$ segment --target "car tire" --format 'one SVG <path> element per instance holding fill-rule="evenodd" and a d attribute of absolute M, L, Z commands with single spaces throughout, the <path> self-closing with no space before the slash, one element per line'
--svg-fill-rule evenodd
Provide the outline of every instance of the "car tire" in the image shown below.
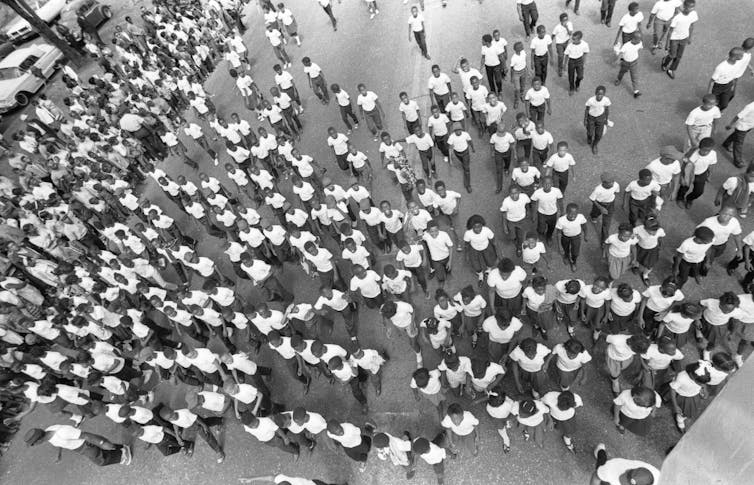
<path fill-rule="evenodd" d="M 112 11 L 110 7 L 108 6 L 103 6 L 102 10 L 102 14 L 106 19 L 110 19 L 112 16 Z"/>
<path fill-rule="evenodd" d="M 20 92 L 15 95 L 15 99 L 18 105 L 22 107 L 23 107 L 27 106 L 30 102 L 31 95 L 29 93 L 25 92 Z"/>

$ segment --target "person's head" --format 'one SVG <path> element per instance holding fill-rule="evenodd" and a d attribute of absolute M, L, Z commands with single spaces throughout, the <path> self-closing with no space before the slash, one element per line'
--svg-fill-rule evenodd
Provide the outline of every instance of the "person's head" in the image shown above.
<path fill-rule="evenodd" d="M 514 43 L 513 50 L 516 52 L 514 53 L 520 54 L 524 49 L 524 44 L 521 42 L 519 41 Z"/>
<path fill-rule="evenodd" d="M 698 384 L 703 385 L 709 383 L 711 379 L 710 371 L 712 366 L 709 362 L 703 360 L 699 360 L 699 361 L 689 364 L 685 367 L 685 370 L 689 376 L 693 380 Z"/>
<path fill-rule="evenodd" d="M 416 6 L 412 6 L 414 7 L 411 7 L 411 13 L 413 17 L 417 17 L 418 15 L 418 8 Z"/>
<path fill-rule="evenodd" d="M 642 36 L 641 32 L 637 30 L 632 34 L 631 39 L 631 43 L 635 45 L 641 44 L 642 40 Z"/>
<path fill-rule="evenodd" d="M 571 409 L 576 407 L 576 402 L 574 394 L 570 391 L 561 391 L 557 398 L 557 406 L 559 410 L 564 411 Z"/>
<path fill-rule="evenodd" d="M 653 235 L 656 234 L 660 227 L 659 221 L 657 220 L 655 216 L 650 214 L 645 217 L 643 226 L 646 232 Z"/>
<path fill-rule="evenodd" d="M 693 235 L 694 242 L 698 244 L 710 244 L 714 239 L 714 231 L 706 226 L 702 226 L 695 229 Z"/>
<path fill-rule="evenodd" d="M 553 185 L 553 178 L 550 176 L 546 176 L 541 179 L 542 181 L 542 188 L 545 192 L 549 192 L 552 189 Z"/>
<path fill-rule="evenodd" d="M 567 13 L 561 13 L 559 17 L 559 21 L 561 25 L 566 25 L 567 21 L 568 23 L 569 18 Z"/>
<path fill-rule="evenodd" d="M 525 338 L 520 342 L 519 346 L 524 353 L 527 357 L 532 358 L 536 355 L 537 347 L 537 343 L 535 339 L 529 338 Z"/>
<path fill-rule="evenodd" d="M 725 372 L 730 372 L 735 371 L 736 365 L 730 354 L 726 352 L 718 352 L 713 354 L 711 359 L 712 367 L 718 370 Z"/>
<path fill-rule="evenodd" d="M 435 293 L 435 301 L 443 308 L 447 308 L 447 307 L 449 303 L 449 295 L 442 289 L 437 289 Z"/>
<path fill-rule="evenodd" d="M 598 101 L 602 100 L 606 93 L 606 87 L 602 85 L 599 85 L 595 90 L 595 97 Z"/>
<path fill-rule="evenodd" d="M 572 33 L 571 38 L 571 42 L 577 45 L 580 44 L 583 38 L 583 32 L 581 31 L 576 31 Z"/>
<path fill-rule="evenodd" d="M 699 155 L 704 156 L 708 155 L 713 149 L 715 145 L 714 139 L 711 137 L 705 137 L 700 140 L 698 147 Z"/>
<path fill-rule="evenodd" d="M 609 280 L 605 277 L 599 276 L 594 279 L 592 286 L 592 294 L 598 294 L 606 290 L 609 286 Z"/>
<path fill-rule="evenodd" d="M 388 436 L 384 433 L 379 432 L 374 434 L 372 438 L 372 446 L 378 449 L 385 449 L 389 447 L 390 441 Z M 412 10 L 416 10 L 415 6 Z"/>
<path fill-rule="evenodd" d="M 674 296 L 678 290 L 678 284 L 675 278 L 671 276 L 664 279 L 660 286 L 660 291 L 663 296 L 668 298 Z"/>
<path fill-rule="evenodd" d="M 301 60 L 302 64 L 305 66 L 311 66 L 311 60 L 308 56 L 304 56 Z"/>
<path fill-rule="evenodd" d="M 413 372 L 412 376 L 416 384 L 419 388 L 423 388 L 427 386 L 430 377 L 429 370 L 425 368 L 420 368 Z"/>
<path fill-rule="evenodd" d="M 409 103 L 409 98 L 408 94 L 404 91 L 399 93 L 399 98 L 402 103 L 407 104 Z"/>
<path fill-rule="evenodd" d="M 646 186 L 651 183 L 653 179 L 652 172 L 648 169 L 645 168 L 640 170 L 639 169 L 637 183 L 641 186 Z"/>
<path fill-rule="evenodd" d="M 470 83 L 473 89 L 477 90 L 480 86 L 480 79 L 476 76 L 472 76 L 470 79 Z"/>
<path fill-rule="evenodd" d="M 478 295 L 474 289 L 472 285 L 468 285 L 461 289 L 460 293 L 463 304 L 468 304 Z"/>
<path fill-rule="evenodd" d="M 703 96 L 701 109 L 705 111 L 709 110 L 713 108 L 718 104 L 716 96 L 714 94 L 708 93 Z"/>
<path fill-rule="evenodd" d="M 568 356 L 573 359 L 584 351 L 584 345 L 580 341 L 575 338 L 571 338 L 563 344 L 564 349 L 565 349 Z"/>
<path fill-rule="evenodd" d="M 439 77 L 441 73 L 441 71 L 439 65 L 435 64 L 431 66 L 431 72 L 434 77 Z"/>
<path fill-rule="evenodd" d="M 419 455 L 423 455 L 430 452 L 430 442 L 425 438 L 418 438 L 414 440 L 411 446 L 413 452 Z"/>
<path fill-rule="evenodd" d="M 628 338 L 627 343 L 630 349 L 636 354 L 644 354 L 649 347 L 650 341 L 647 337 L 642 334 L 634 335 Z"/>
<path fill-rule="evenodd" d="M 546 292 L 547 280 L 544 276 L 538 275 L 532 279 L 531 286 L 535 293 L 542 295 Z"/>
<path fill-rule="evenodd" d="M 579 213 L 579 208 L 578 204 L 574 203 L 569 203 L 566 207 L 566 215 L 567 219 L 571 221 L 575 220 Z"/>
<path fill-rule="evenodd" d="M 664 354 L 669 355 L 675 355 L 677 348 L 675 341 L 670 335 L 664 335 L 658 339 L 657 346 L 659 351 Z"/>
<path fill-rule="evenodd" d="M 538 27 L 537 25 L 536 32 L 537 36 L 541 39 L 545 37 L 546 33 L 547 33 L 546 28 L 544 25 L 539 25 Z"/>
<path fill-rule="evenodd" d="M 719 306 L 720 310 L 724 313 L 729 313 L 733 311 L 738 307 L 740 303 L 740 298 L 734 293 L 729 291 L 722 294 L 719 299 Z"/>
<path fill-rule="evenodd" d="M 475 214 L 468 218 L 466 225 L 467 230 L 471 230 L 478 235 L 486 225 L 484 218 L 481 215 Z"/>
<path fill-rule="evenodd" d="M 656 394 L 654 390 L 644 386 L 639 385 L 631 388 L 631 395 L 632 399 L 636 405 L 641 407 L 648 408 L 654 408 L 656 401 Z"/>
<path fill-rule="evenodd" d="M 726 225 L 739 213 L 735 207 L 728 205 L 721 207 L 717 217 L 718 222 L 722 225 Z"/>
<path fill-rule="evenodd" d="M 617 288 L 616 292 L 619 297 L 625 301 L 629 302 L 633 298 L 634 292 L 631 286 L 627 283 L 620 283 Z"/>
<path fill-rule="evenodd" d="M 464 411 L 460 404 L 456 403 L 453 403 L 448 406 L 446 413 L 453 423 L 457 425 L 463 420 Z"/>
<path fill-rule="evenodd" d="M 542 87 L 542 80 L 539 76 L 535 76 L 532 80 L 531 84 L 533 89 L 538 92 Z M 544 26 L 539 26 L 542 27 Z"/>
<path fill-rule="evenodd" d="M 630 2 L 628 6 L 628 10 L 629 14 L 633 16 L 639 12 L 639 6 L 638 2 Z"/>
<path fill-rule="evenodd" d="M 680 314 L 683 318 L 697 320 L 701 314 L 701 308 L 699 304 L 692 302 L 687 302 L 681 304 L 677 309 Z"/>
<path fill-rule="evenodd" d="M 684 0 L 682 8 L 682 12 L 687 15 L 688 14 L 695 9 L 696 5 L 696 1 L 694 0 Z"/>
<path fill-rule="evenodd" d="M 439 180 L 434 183 L 435 192 L 441 197 L 445 197 L 446 195 L 446 186 L 444 182 L 440 180 Z"/>
<path fill-rule="evenodd" d="M 524 128 L 529 124 L 529 119 L 525 112 L 518 112 L 515 117 L 517 126 Z"/>
<path fill-rule="evenodd" d="M 361 83 L 357 85 L 357 91 L 362 95 L 366 95 L 367 91 L 365 84 Z"/>

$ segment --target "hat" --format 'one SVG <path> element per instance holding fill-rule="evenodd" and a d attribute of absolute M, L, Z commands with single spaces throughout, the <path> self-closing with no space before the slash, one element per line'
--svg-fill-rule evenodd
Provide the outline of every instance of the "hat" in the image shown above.
<path fill-rule="evenodd" d="M 679 151 L 675 146 L 667 145 L 669 146 L 663 146 L 660 151 L 660 156 L 664 158 L 670 158 L 676 160 L 681 160 L 685 155 Z"/>
<path fill-rule="evenodd" d="M 44 437 L 45 433 L 42 429 L 32 428 L 26 434 L 24 438 L 25 443 L 29 446 L 33 446 L 37 443 Z"/>

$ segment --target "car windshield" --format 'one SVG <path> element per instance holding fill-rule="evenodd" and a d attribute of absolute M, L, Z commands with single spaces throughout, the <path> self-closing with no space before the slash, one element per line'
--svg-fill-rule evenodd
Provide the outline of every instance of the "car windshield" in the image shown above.
<path fill-rule="evenodd" d="M 25 59 L 19 66 L 18 69 L 21 71 L 25 72 L 29 70 L 37 61 L 40 57 L 33 55 L 31 55 Z"/>
<path fill-rule="evenodd" d="M 8 67 L 4 68 L 0 68 L 0 80 L 5 80 L 14 79 L 20 77 L 21 73 L 19 72 L 18 68 L 14 67 Z"/>

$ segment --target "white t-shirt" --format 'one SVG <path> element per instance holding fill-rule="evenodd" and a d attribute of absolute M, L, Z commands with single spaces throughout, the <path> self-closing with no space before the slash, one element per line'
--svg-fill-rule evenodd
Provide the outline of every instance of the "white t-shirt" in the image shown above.
<path fill-rule="evenodd" d="M 417 103 L 413 100 L 409 99 L 408 103 L 400 102 L 398 108 L 404 115 L 407 122 L 413 122 L 417 120 L 419 116 L 419 108 Z"/>
<path fill-rule="evenodd" d="M 441 113 L 436 117 L 431 115 L 427 120 L 427 125 L 428 129 L 431 129 L 433 136 L 444 136 L 448 134 L 448 125 L 450 121 L 446 114 Z"/>
<path fill-rule="evenodd" d="M 487 284 L 491 289 L 493 286 L 498 296 L 505 299 L 513 298 L 520 294 L 524 282 L 527 278 L 526 271 L 517 265 L 507 279 L 503 279 L 498 269 L 496 268 L 489 272 L 487 278 Z"/>
<path fill-rule="evenodd" d="M 433 74 L 428 81 L 428 89 L 432 90 L 434 94 L 439 96 L 444 95 L 449 93 L 448 84 L 452 83 L 451 82 L 450 78 L 444 73 L 441 72 L 436 78 Z"/>
<path fill-rule="evenodd" d="M 373 298 L 377 296 L 381 293 L 381 288 L 380 284 L 381 278 L 377 273 L 371 270 L 367 270 L 364 278 L 362 279 L 356 277 L 352 277 L 349 287 L 351 291 L 359 291 L 365 298 Z"/>
<path fill-rule="evenodd" d="M 616 194 L 620 192 L 620 187 L 618 183 L 614 182 L 612 187 L 606 189 L 602 184 L 596 186 L 592 192 L 589 197 L 590 200 L 598 202 L 602 204 L 607 204 L 613 202 L 615 199 Z"/>
<path fill-rule="evenodd" d="M 629 192 L 632 199 L 639 201 L 645 200 L 655 192 L 660 192 L 661 188 L 659 184 L 653 179 L 650 183 L 644 186 L 639 185 L 637 180 L 634 180 L 629 183 L 625 189 L 625 192 Z"/>
<path fill-rule="evenodd" d="M 524 99 L 530 103 L 533 106 L 537 107 L 543 105 L 550 97 L 549 90 L 543 86 L 538 89 L 531 88 L 527 90 Z"/>
<path fill-rule="evenodd" d="M 589 46 L 587 42 L 582 40 L 579 44 L 577 44 L 570 42 L 563 53 L 571 59 L 580 59 L 586 54 L 590 52 Z"/>
<path fill-rule="evenodd" d="M 676 251 L 681 254 L 684 260 L 690 263 L 701 263 L 705 258 L 707 252 L 712 245 L 712 243 L 706 244 L 699 244 L 695 242 L 693 236 L 683 241 Z"/>
<path fill-rule="evenodd" d="M 642 407 L 635 404 L 631 395 L 631 390 L 628 389 L 621 392 L 613 401 L 616 406 L 620 406 L 620 412 L 630 418 L 638 420 L 648 418 L 654 407 L 661 408 L 661 398 L 655 391 L 655 405 L 648 407 Z"/>
<path fill-rule="evenodd" d="M 582 224 L 586 224 L 587 222 L 586 218 L 582 214 L 578 214 L 574 220 L 569 220 L 567 216 L 561 216 L 557 221 L 556 225 L 556 229 L 560 230 L 564 236 L 568 237 L 572 237 L 580 235 L 582 231 Z"/>
<path fill-rule="evenodd" d="M 617 316 L 627 316 L 632 314 L 636 310 L 637 306 L 641 301 L 641 296 L 637 290 L 633 290 L 631 297 L 628 301 L 619 296 L 617 288 L 610 288 L 611 296 L 611 309 Z"/>
<path fill-rule="evenodd" d="M 712 244 L 715 246 L 721 245 L 727 242 L 731 236 L 737 236 L 741 234 L 742 230 L 738 219 L 734 217 L 730 219 L 727 225 L 722 225 L 718 220 L 717 216 L 711 216 L 706 219 L 696 227 L 709 227 L 715 234 Z"/>
<path fill-rule="evenodd" d="M 608 290 L 604 290 L 598 293 L 593 293 L 593 285 L 587 285 L 583 286 L 579 294 L 580 297 L 584 298 L 585 302 L 589 307 L 594 308 L 600 308 L 604 306 L 605 302 L 611 300 L 611 295 Z"/>
<path fill-rule="evenodd" d="M 568 420 L 574 417 L 577 407 L 583 406 L 583 401 L 578 394 L 573 394 L 575 403 L 575 406 L 566 410 L 561 410 L 558 406 L 558 398 L 561 393 L 556 391 L 552 391 L 543 395 L 541 398 L 542 403 L 548 406 L 551 415 L 555 420 L 562 421 Z"/>
<path fill-rule="evenodd" d="M 538 203 L 537 209 L 538 213 L 545 215 L 551 215 L 556 214 L 558 210 L 557 201 L 563 198 L 563 195 L 560 189 L 552 187 L 547 193 L 542 187 L 534 191 L 532 195 L 531 200 Z"/>
<path fill-rule="evenodd" d="M 647 250 L 655 248 L 659 243 L 659 239 L 666 236 L 665 229 L 659 228 L 652 234 L 647 231 L 643 225 L 639 225 L 634 228 L 634 234 L 638 241 L 638 246 Z"/>
<path fill-rule="evenodd" d="M 663 164 L 660 158 L 656 158 L 645 167 L 652 172 L 653 178 L 659 185 L 665 185 L 670 183 L 675 175 L 680 174 L 681 170 L 680 162 L 676 160 L 669 164 Z"/>
<path fill-rule="evenodd" d="M 515 139 L 511 133 L 506 131 L 503 135 L 500 135 L 496 132 L 491 135 L 490 139 L 490 143 L 498 153 L 507 153 L 513 143 L 515 143 Z"/>
<path fill-rule="evenodd" d="M 467 230 L 465 233 L 463 238 L 465 242 L 469 243 L 472 248 L 478 251 L 482 251 L 486 249 L 494 238 L 494 234 L 488 227 L 484 226 L 478 234 L 473 230 Z"/>
<path fill-rule="evenodd" d="M 546 248 L 543 242 L 537 241 L 533 248 L 524 243 L 522 246 L 522 262 L 529 264 L 536 264 L 540 259 L 542 254 L 546 254 Z"/>
<path fill-rule="evenodd" d="M 433 261 L 441 261 L 449 257 L 451 248 L 453 247 L 453 243 L 447 232 L 439 231 L 437 237 L 433 237 L 426 231 L 422 236 L 422 240 L 426 243 L 429 250 L 430 256 Z"/>
<path fill-rule="evenodd" d="M 714 120 L 721 118 L 721 114 L 720 109 L 716 106 L 714 106 L 708 110 L 704 110 L 700 107 L 697 107 L 692 110 L 687 117 L 685 124 L 689 126 L 704 127 L 712 126 Z"/>
<path fill-rule="evenodd" d="M 688 157 L 690 162 L 693 163 L 694 169 L 694 175 L 699 175 L 707 171 L 709 167 L 717 163 L 717 155 L 716 151 L 712 150 L 706 155 L 701 155 L 699 149 L 697 149 Z"/>
<path fill-rule="evenodd" d="M 619 23 L 623 33 L 627 34 L 635 32 L 639 27 L 641 23 L 644 19 L 643 13 L 639 11 L 634 15 L 627 13 L 623 15 Z"/>
<path fill-rule="evenodd" d="M 667 297 L 662 294 L 660 285 L 653 285 L 645 289 L 641 295 L 648 299 L 646 305 L 651 311 L 658 312 L 663 312 L 669 309 L 674 303 L 683 301 L 684 295 L 681 290 L 676 290 L 672 296 Z"/>
<path fill-rule="evenodd" d="M 672 31 L 670 35 L 670 40 L 679 40 L 688 38 L 690 34 L 690 29 L 692 24 L 698 21 L 698 15 L 695 10 L 687 14 L 680 12 L 674 17 L 670 24 Z"/>
<path fill-rule="evenodd" d="M 369 112 L 373 111 L 376 107 L 376 103 L 379 97 L 372 91 L 367 91 L 366 94 L 359 94 L 357 97 L 357 105 L 361 106 L 364 111 Z"/>
<path fill-rule="evenodd" d="M 575 165 L 575 161 L 572 155 L 568 153 L 561 157 L 558 153 L 554 153 L 546 162 L 545 165 L 552 168 L 556 172 L 566 172 L 570 167 Z"/>
<path fill-rule="evenodd" d="M 647 366 L 653 370 L 663 370 L 668 368 L 673 361 L 678 360 L 683 360 L 684 354 L 677 348 L 674 354 L 667 354 L 660 352 L 658 345 L 656 343 L 652 343 L 647 350 L 641 357 L 647 361 Z"/>
<path fill-rule="evenodd" d="M 656 16 L 657 19 L 666 22 L 672 19 L 676 12 L 676 9 L 680 9 L 682 5 L 682 0 L 658 0 L 654 5 L 651 10 L 651 14 Z"/>
<path fill-rule="evenodd" d="M 552 38 L 546 34 L 541 38 L 538 36 L 533 37 L 530 43 L 530 47 L 534 52 L 534 56 L 543 56 L 548 53 L 549 46 L 552 44 Z"/>
<path fill-rule="evenodd" d="M 619 51 L 619 55 L 624 61 L 628 62 L 632 62 L 636 61 L 639 57 L 639 53 L 643 47 L 643 43 L 641 42 L 635 43 L 631 41 L 625 43 L 620 47 Z"/>
<path fill-rule="evenodd" d="M 424 30 L 424 18 L 420 12 L 416 16 L 410 15 L 408 18 L 408 23 L 411 27 L 413 32 L 420 32 Z"/>
<path fill-rule="evenodd" d="M 512 340 L 516 332 L 518 332 L 523 326 L 522 322 L 517 317 L 511 317 L 511 320 L 508 326 L 503 329 L 499 325 L 495 316 L 494 315 L 485 319 L 482 324 L 482 329 L 488 333 L 490 341 L 502 344 L 507 344 Z"/>
<path fill-rule="evenodd" d="M 592 357 L 587 350 L 584 350 L 571 359 L 568 354 L 563 344 L 558 344 L 552 349 L 552 353 L 557 356 L 556 365 L 560 370 L 567 372 L 572 372 L 578 370 L 585 364 L 591 361 Z"/>
<path fill-rule="evenodd" d="M 479 423 L 478 419 L 474 415 L 467 411 L 464 411 L 461 422 L 457 424 L 453 423 L 450 417 L 446 415 L 441 422 L 441 426 L 450 430 L 455 434 L 459 436 L 466 436 L 472 434 Z"/>
<path fill-rule="evenodd" d="M 589 115 L 593 117 L 599 117 L 605 112 L 605 108 L 611 106 L 611 101 L 607 96 L 603 96 L 599 101 L 596 96 L 592 96 L 586 101 L 585 105 L 588 109 Z"/>
<path fill-rule="evenodd" d="M 521 369 L 528 372 L 537 372 L 543 369 L 544 363 L 546 358 L 551 352 L 549 348 L 543 345 L 538 343 L 535 354 L 533 358 L 528 357 L 521 348 L 519 345 L 510 353 L 509 358 L 513 361 L 517 362 Z"/>
<path fill-rule="evenodd" d="M 526 208 L 530 201 L 529 197 L 526 194 L 520 193 L 518 200 L 514 200 L 509 196 L 504 199 L 499 211 L 506 213 L 505 214 L 506 219 L 511 222 L 517 222 L 523 220 L 526 216 L 527 212 Z"/>

